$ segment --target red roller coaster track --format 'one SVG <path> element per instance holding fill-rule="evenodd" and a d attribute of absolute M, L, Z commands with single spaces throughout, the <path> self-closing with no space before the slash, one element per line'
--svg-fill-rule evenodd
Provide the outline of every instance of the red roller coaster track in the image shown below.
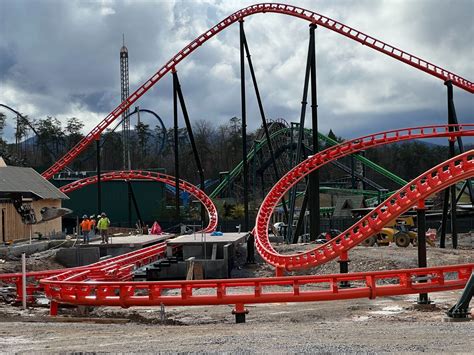
<path fill-rule="evenodd" d="M 175 178 L 172 176 L 160 173 L 147 171 L 135 170 L 128 171 L 117 171 L 101 174 L 101 181 L 124 180 L 149 180 L 162 182 L 174 187 L 175 185 Z M 179 187 L 180 189 L 190 193 L 190 194 L 198 199 L 205 207 L 208 213 L 209 221 L 207 227 L 203 229 L 203 232 L 208 233 L 215 231 L 218 223 L 218 215 L 217 210 L 214 204 L 204 191 L 193 185 L 183 180 L 180 180 Z M 97 176 L 94 176 L 75 181 L 60 188 L 61 192 L 68 193 L 88 185 L 97 183 Z"/>
<path fill-rule="evenodd" d="M 130 306 L 153 305 L 201 305 L 236 304 L 236 311 L 242 312 L 244 303 L 285 302 L 299 302 L 399 295 L 451 290 L 462 288 L 474 270 L 474 264 L 445 266 L 428 268 L 328 275 L 193 281 L 131 282 L 134 268 L 153 262 L 164 255 L 166 243 L 157 245 L 84 267 L 28 273 L 28 278 L 34 282 L 27 287 L 28 296 L 43 288 L 51 303 L 51 314 L 56 314 L 58 304 Z M 460 136 L 474 136 L 474 124 L 419 127 L 384 132 L 348 141 L 327 149 L 309 158 L 288 172 L 271 190 L 264 200 L 258 212 L 255 231 L 257 250 L 267 262 L 281 269 L 291 270 L 316 266 L 338 257 L 381 229 L 385 223 L 400 215 L 418 202 L 451 185 L 474 176 L 474 150 L 459 155 L 431 169 L 406 185 L 356 224 L 326 244 L 300 254 L 282 255 L 276 252 L 269 242 L 268 233 L 269 220 L 277 203 L 289 189 L 310 173 L 331 161 L 364 149 L 395 142 L 413 139 L 446 137 L 452 140 Z M 42 175 L 48 179 L 68 165 L 119 116 L 164 76 L 201 45 L 228 26 L 250 15 L 268 12 L 285 14 L 303 19 L 327 28 L 443 80 L 449 80 L 462 89 L 474 94 L 474 83 L 329 18 L 295 6 L 265 3 L 251 6 L 234 13 L 190 43 L 113 111 L 70 151 Z M 174 178 L 167 175 L 141 171 L 121 171 L 100 175 L 103 181 L 114 180 L 145 179 L 165 182 L 174 186 Z M 204 192 L 184 181 L 180 181 L 180 187 L 199 199 L 207 208 L 210 222 L 205 231 L 212 231 L 217 224 L 217 212 L 214 205 Z M 0 275 L 0 281 L 17 284 L 17 296 L 21 297 L 21 274 Z M 96 183 L 98 177 L 91 177 L 63 187 L 65 193 L 86 185 Z M 351 281 L 352 288 L 340 289 L 338 285 L 343 281 Z"/>
<path fill-rule="evenodd" d="M 88 270 L 102 270 L 114 268 L 119 269 L 130 264 L 131 260 L 138 264 L 146 264 L 165 254 L 166 243 L 162 243 L 145 248 L 141 249 L 122 255 L 98 262 L 85 266 L 66 269 L 62 269 L 39 271 L 29 272 L 26 274 L 27 278 L 26 293 L 28 297 L 28 302 L 34 302 L 34 292 L 43 290 L 43 286 L 39 284 L 40 280 L 62 274 L 64 278 L 72 275 L 81 273 Z M 12 284 L 16 285 L 16 300 L 21 302 L 22 296 L 22 273 L 12 273 L 10 274 L 0 274 L 0 282 L 8 284 Z"/>
<path fill-rule="evenodd" d="M 299 302 L 387 296 L 452 290 L 463 288 L 474 268 L 474 264 L 455 265 L 407 270 L 398 270 L 328 275 L 193 281 L 131 282 L 134 268 L 150 263 L 164 254 L 165 243 L 88 266 L 66 270 L 58 270 L 41 273 L 29 273 L 29 277 L 40 279 L 40 285 L 30 286 L 28 294 L 43 287 L 46 295 L 51 299 L 51 314 L 56 315 L 58 304 L 129 306 L 158 305 L 203 305 L 236 304 L 236 311 L 243 311 L 243 304 L 273 302 Z M 257 217 L 256 242 L 262 256 L 273 265 L 293 269 L 315 265 L 328 261 L 353 247 L 380 228 L 388 219 L 393 219 L 418 201 L 450 185 L 474 175 L 474 150 L 464 153 L 439 165 L 416 178 L 379 206 L 364 219 L 334 240 L 318 249 L 296 255 L 278 255 L 269 244 L 265 230 L 273 208 L 283 194 L 307 174 L 333 159 L 364 149 L 393 142 L 421 138 L 447 137 L 452 140 L 459 136 L 474 136 L 474 124 L 421 127 L 385 132 L 352 140 L 330 148 L 308 159 L 284 176 L 272 190 L 264 201 Z M 21 289 L 20 274 L 0 275 L 0 281 L 17 283 L 17 291 Z M 351 289 L 340 289 L 338 285 L 343 281 L 350 281 Z"/>
<path fill-rule="evenodd" d="M 235 304 L 238 310 L 242 310 L 244 303 L 283 302 L 299 302 L 400 295 L 414 293 L 443 291 L 462 288 L 473 270 L 474 264 L 459 265 L 419 269 L 330 275 L 194 281 L 131 282 L 122 280 L 131 277 L 132 262 L 127 266 L 118 267 L 112 266 L 114 281 L 110 280 L 110 275 L 104 272 L 110 268 L 94 269 L 56 275 L 40 281 L 43 285 L 46 295 L 52 300 L 51 313 L 56 314 L 58 304 L 103 305 L 128 307 L 132 306 L 169 305 L 202 305 Z M 353 227 L 350 232 L 336 238 L 334 243 L 327 243 L 322 250 L 315 250 L 298 255 L 285 256 L 269 252 L 269 246 L 262 247 L 261 241 L 257 240 L 258 249 L 264 259 L 274 265 L 290 268 L 302 267 L 327 261 L 339 253 L 352 247 L 370 235 L 385 222 L 396 217 L 416 202 L 450 185 L 474 175 L 474 149 L 447 161 L 428 171 L 409 183 Z M 258 214 L 257 222 L 257 232 L 267 228 L 269 215 Z M 434 129 L 429 135 L 433 136 L 456 137 L 445 127 L 444 135 Z M 353 286 L 349 289 L 339 289 L 338 284 L 343 281 L 350 281 Z M 289 186 L 298 182 L 299 176 L 291 175 L 293 179 Z M 367 141 L 360 139 L 361 147 L 368 147 Z M 269 195 L 266 200 L 278 201 L 277 197 Z M 474 134 L 474 130 L 463 130 L 461 133 Z M 299 170 L 298 174 L 303 176 L 310 172 Z M 324 255 L 323 259 L 318 259 L 317 255 Z M 279 183 L 287 181 L 284 177 Z M 345 148 L 342 143 L 338 148 Z M 308 255 L 312 255 L 313 261 Z"/>
<path fill-rule="evenodd" d="M 285 174 L 266 196 L 258 212 L 255 231 L 257 249 L 265 261 L 277 267 L 289 269 L 288 270 L 313 267 L 334 259 L 376 233 L 381 230 L 386 223 L 400 215 L 418 202 L 454 183 L 474 176 L 474 150 L 469 151 L 430 170 L 408 184 L 381 204 L 377 208 L 351 227 L 332 240 L 316 248 L 300 254 L 290 255 L 282 255 L 276 252 L 270 243 L 268 236 L 268 228 L 271 215 L 278 202 L 289 189 L 310 173 L 331 161 L 362 150 L 381 145 L 408 140 L 425 138 L 446 137 L 453 139 L 458 136 L 474 136 L 474 124 L 461 125 L 429 126 L 388 131 L 354 139 L 326 149 L 302 162 Z"/>
<path fill-rule="evenodd" d="M 68 165 L 95 140 L 99 139 L 102 132 L 117 118 L 169 72 L 175 68 L 180 62 L 208 40 L 232 24 L 249 16 L 260 13 L 277 13 L 297 17 L 324 27 L 389 56 L 445 81 L 450 80 L 455 86 L 474 94 L 474 84 L 466 79 L 417 57 L 348 26 L 319 14 L 296 6 L 274 3 L 263 3 L 250 6 L 240 10 L 229 16 L 194 40 L 179 52 L 162 67 L 149 79 L 116 108 L 105 118 L 86 136 L 66 154 L 41 175 L 48 179 Z"/>

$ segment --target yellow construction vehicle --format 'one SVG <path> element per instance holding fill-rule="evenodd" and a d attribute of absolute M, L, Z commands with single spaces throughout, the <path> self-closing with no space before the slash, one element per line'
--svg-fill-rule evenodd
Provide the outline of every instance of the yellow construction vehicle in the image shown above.
<path fill-rule="evenodd" d="M 376 244 L 379 246 L 387 246 L 391 243 L 395 242 L 398 247 L 408 247 L 410 244 L 417 245 L 417 232 L 413 217 L 409 216 L 402 216 L 390 221 L 379 233 L 368 238 L 362 242 L 362 245 L 367 246 L 373 246 Z M 433 238 L 427 238 L 427 243 L 432 246 L 434 246 Z"/>

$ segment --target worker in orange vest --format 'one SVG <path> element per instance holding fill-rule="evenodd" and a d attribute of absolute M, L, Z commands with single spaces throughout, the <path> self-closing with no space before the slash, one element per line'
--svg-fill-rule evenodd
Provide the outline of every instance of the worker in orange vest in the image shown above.
<path fill-rule="evenodd" d="M 82 222 L 80 224 L 81 231 L 83 238 L 83 242 L 84 244 L 88 244 L 89 242 L 89 235 L 91 227 L 91 225 L 90 221 L 87 216 L 88 215 L 84 215 L 83 218 Z"/>

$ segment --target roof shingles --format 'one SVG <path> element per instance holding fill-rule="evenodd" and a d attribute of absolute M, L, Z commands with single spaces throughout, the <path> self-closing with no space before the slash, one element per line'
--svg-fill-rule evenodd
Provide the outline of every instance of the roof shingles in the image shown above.
<path fill-rule="evenodd" d="M 16 167 L 12 166 L 8 166 L 6 167 L 0 167 L 0 192 L 4 193 L 7 192 L 16 192 L 31 193 L 42 199 L 69 199 L 68 196 L 63 193 L 52 184 L 41 176 L 38 172 L 31 168 Z"/>

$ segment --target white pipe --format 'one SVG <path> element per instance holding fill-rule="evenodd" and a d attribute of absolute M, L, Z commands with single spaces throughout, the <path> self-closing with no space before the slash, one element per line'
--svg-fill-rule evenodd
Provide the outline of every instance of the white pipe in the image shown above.
<path fill-rule="evenodd" d="M 26 254 L 24 253 L 22 253 L 22 303 L 23 309 L 26 309 L 27 307 L 26 302 L 27 298 L 26 291 Z"/>

